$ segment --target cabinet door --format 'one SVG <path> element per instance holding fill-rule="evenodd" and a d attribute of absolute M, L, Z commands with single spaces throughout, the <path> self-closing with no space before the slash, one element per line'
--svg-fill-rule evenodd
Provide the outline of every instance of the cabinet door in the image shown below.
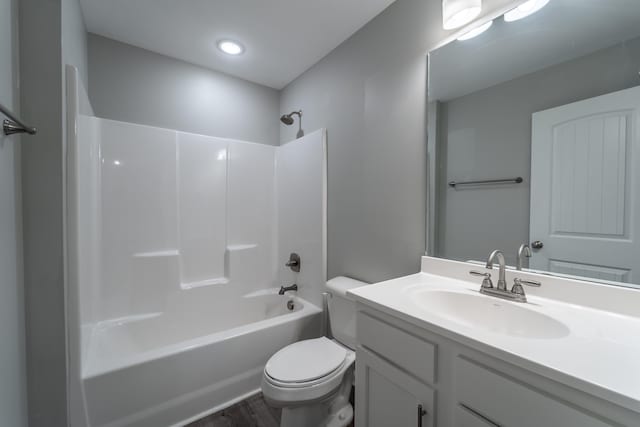
<path fill-rule="evenodd" d="M 356 359 L 356 401 L 355 405 L 356 413 L 355 422 L 357 427 L 434 427 L 434 392 L 426 385 L 394 366 L 376 356 L 362 347 L 358 347 Z"/>

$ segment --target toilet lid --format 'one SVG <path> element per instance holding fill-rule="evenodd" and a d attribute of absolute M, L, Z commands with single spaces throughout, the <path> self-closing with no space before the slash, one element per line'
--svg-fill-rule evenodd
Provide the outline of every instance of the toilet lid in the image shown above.
<path fill-rule="evenodd" d="M 265 370 L 268 375 L 276 380 L 283 382 L 303 382 L 312 381 L 325 376 L 339 368 L 343 363 L 347 354 L 346 349 L 325 337 L 316 339 L 304 340 L 290 345 L 282 349 L 272 356 L 266 365 Z"/>

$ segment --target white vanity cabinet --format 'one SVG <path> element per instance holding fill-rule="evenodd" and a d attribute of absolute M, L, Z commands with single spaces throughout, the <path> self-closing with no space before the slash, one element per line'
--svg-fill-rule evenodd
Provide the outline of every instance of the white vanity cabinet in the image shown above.
<path fill-rule="evenodd" d="M 434 393 L 432 389 L 404 371 L 363 348 L 358 348 L 357 353 L 356 375 L 362 383 L 362 392 L 358 392 L 355 421 L 357 427 L 412 427 L 419 426 L 430 427 L 434 425 Z"/>
<path fill-rule="evenodd" d="M 356 427 L 363 427 L 431 427 L 435 425 L 435 394 L 431 385 L 435 382 L 435 370 L 436 346 L 430 342 L 393 326 L 363 312 L 359 312 L 357 317 L 358 327 L 357 331 L 359 345 L 357 349 L 356 364 Z"/>
<path fill-rule="evenodd" d="M 356 427 L 436 427 L 596 427 L 615 426 L 640 427 L 640 418 L 638 414 L 547 378 L 542 377 L 459 343 L 435 331 L 419 327 L 359 302 L 357 318 L 356 401 Z"/>
<path fill-rule="evenodd" d="M 585 410 L 568 405 L 556 397 L 552 397 L 541 391 L 537 391 L 529 387 L 517 378 L 512 378 L 488 367 L 478 364 L 464 356 L 459 356 L 455 361 L 455 393 L 453 397 L 457 404 L 478 416 L 484 416 L 486 420 L 495 425 L 504 426 L 532 427 L 549 426 L 604 427 L 613 425 L 594 414 L 587 414 Z"/>

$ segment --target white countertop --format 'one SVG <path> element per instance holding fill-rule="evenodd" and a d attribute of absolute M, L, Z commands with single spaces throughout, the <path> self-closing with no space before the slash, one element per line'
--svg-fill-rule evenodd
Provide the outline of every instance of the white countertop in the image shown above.
<path fill-rule="evenodd" d="M 629 312 L 629 299 L 640 299 L 640 291 L 617 288 L 603 289 L 601 285 L 537 275 L 517 273 L 523 277 L 534 278 L 543 282 L 544 293 L 526 289 L 529 302 L 525 304 L 507 301 L 479 294 L 480 282 L 477 278 L 461 279 L 471 268 L 478 270 L 478 265 L 439 260 L 427 259 L 426 266 L 423 259 L 423 272 L 348 291 L 357 301 L 454 340 L 522 368 L 640 413 L 640 305 L 636 307 L 638 315 Z M 515 304 L 554 318 L 570 328 L 566 336 L 551 338 L 523 338 L 495 332 L 459 322 L 437 312 L 429 311 L 417 304 L 411 296 L 416 289 L 453 291 L 478 295 L 482 298 L 493 298 L 501 304 Z M 593 297 L 592 304 L 580 305 L 567 302 L 567 288 L 578 285 L 581 303 Z M 610 297 L 603 309 L 595 299 L 602 299 L 602 292 L 609 292 Z M 617 297 L 625 308 L 619 312 L 611 311 Z M 458 271 L 455 275 L 440 275 L 452 268 Z M 560 299 L 553 299 L 554 287 L 559 290 Z M 425 270 L 439 270 L 437 274 L 426 273 Z"/>

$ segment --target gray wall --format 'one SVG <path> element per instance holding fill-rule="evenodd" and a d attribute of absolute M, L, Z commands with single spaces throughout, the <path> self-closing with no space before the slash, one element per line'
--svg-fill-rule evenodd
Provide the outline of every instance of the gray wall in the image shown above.
<path fill-rule="evenodd" d="M 24 119 L 38 127 L 38 135 L 22 137 L 22 177 L 25 299 L 26 306 L 29 426 L 63 426 L 67 423 L 65 304 L 63 245 L 63 190 L 62 87 L 61 38 L 61 0 L 20 0 L 20 51 L 21 105 Z"/>
<path fill-rule="evenodd" d="M 67 425 L 68 418 L 67 395 L 67 369 L 64 244 L 65 238 L 65 142 L 63 66 L 66 61 L 77 66 L 83 78 L 88 79 L 86 60 L 86 35 L 78 0 L 20 0 L 19 31 L 21 106 L 24 119 L 38 128 L 38 135 L 23 137 L 21 165 L 22 191 L 24 277 L 29 427 Z"/>
<path fill-rule="evenodd" d="M 531 132 L 531 115 L 535 112 L 620 90 L 640 84 L 640 38 L 629 42 L 599 51 L 587 56 L 576 59 L 443 103 L 441 113 L 442 156 L 438 159 L 447 163 L 439 183 L 441 193 L 438 256 L 456 259 L 483 259 L 495 248 L 506 251 L 507 260 L 513 265 L 519 245 L 529 241 L 529 219 Z M 524 184 L 504 187 L 458 190 L 449 189 L 446 184 L 447 180 L 483 179 L 521 176 L 525 178 Z"/>
<path fill-rule="evenodd" d="M 23 296 L 21 265 L 20 183 L 19 179 L 20 151 L 20 136 L 6 137 L 0 132 L 0 335 L 2 342 L 0 348 L 0 426 L 22 427 L 27 425 L 26 387 Z M 17 48 L 17 22 L 18 18 L 17 1 L 11 0 L 0 0 L 0 78 L 0 103 L 14 111 L 18 111 L 17 71 L 18 67 Z"/>
<path fill-rule="evenodd" d="M 281 114 L 301 107 L 304 111 L 303 126 L 308 132 L 324 126 L 328 129 L 329 182 L 328 195 L 328 277 L 344 274 L 372 282 L 417 272 L 419 268 L 419 260 L 425 249 L 426 159 L 426 53 L 445 38 L 447 33 L 442 30 L 441 2 L 437 0 L 397 0 L 393 5 L 283 90 L 280 105 Z M 484 1 L 485 14 L 513 3 L 509 0 Z M 295 138 L 296 127 L 281 128 L 280 142 Z"/>
<path fill-rule="evenodd" d="M 279 92 L 269 88 L 142 49 L 91 34 L 89 38 L 89 70 L 91 77 L 89 85 L 89 95 L 96 115 L 105 118 L 149 125 L 214 136 L 238 139 L 274 145 L 279 143 Z"/>
<path fill-rule="evenodd" d="M 88 86 L 88 66 L 87 39 L 88 35 L 85 27 L 84 20 L 79 0 L 62 0 L 62 43 L 63 65 L 68 64 L 76 66 L 85 88 Z"/>

